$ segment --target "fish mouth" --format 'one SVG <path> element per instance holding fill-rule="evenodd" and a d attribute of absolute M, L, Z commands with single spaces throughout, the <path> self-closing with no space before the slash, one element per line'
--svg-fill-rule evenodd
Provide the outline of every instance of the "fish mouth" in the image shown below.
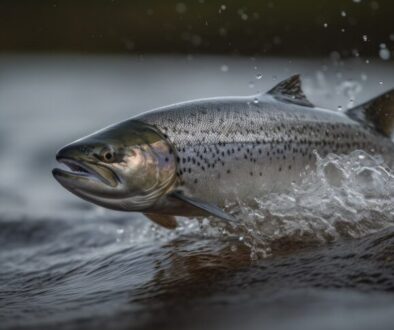
<path fill-rule="evenodd" d="M 78 182 L 95 181 L 112 187 L 116 187 L 120 182 L 118 178 L 114 172 L 106 166 L 99 164 L 86 161 L 79 160 L 63 157 L 58 157 L 57 160 L 58 162 L 66 167 L 66 169 L 62 168 L 54 168 L 52 172 L 54 177 L 59 181 L 69 181 Z"/>

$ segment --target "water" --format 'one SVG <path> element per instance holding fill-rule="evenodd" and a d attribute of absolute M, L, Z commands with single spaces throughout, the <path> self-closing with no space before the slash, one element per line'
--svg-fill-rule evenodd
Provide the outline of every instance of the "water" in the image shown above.
<path fill-rule="evenodd" d="M 280 80 L 296 72 L 303 73 L 307 95 L 317 104 L 335 109 L 339 103 L 346 107 L 350 97 L 358 104 L 383 91 L 378 82 L 384 80 L 386 89 L 394 86 L 393 65 L 386 61 L 365 65 L 362 59 L 341 64 L 320 60 L 255 59 L 202 57 L 193 59 L 157 57 L 138 58 L 114 57 L 1 56 L 0 62 L 0 146 L 2 151 L 0 181 L 0 328 L 94 328 L 141 329 L 146 328 L 237 329 L 241 327 L 252 329 L 270 328 L 281 329 L 392 329 L 394 306 L 394 173 L 378 158 L 358 150 L 347 156 L 330 155 L 319 159 L 316 171 L 310 173 L 300 185 L 292 185 L 287 193 L 256 196 L 256 206 L 229 205 L 242 221 L 235 227 L 213 220 L 181 219 L 180 229 L 169 231 L 156 227 L 139 214 L 108 211 L 83 202 L 60 187 L 50 175 L 56 149 L 68 142 L 94 130 L 154 107 L 186 99 L 223 95 L 247 95 L 252 92 L 247 82 L 255 79 L 257 90 L 267 90 Z M 264 78 L 256 80 L 255 66 L 264 71 Z M 335 181 L 327 174 L 333 171 L 338 174 Z M 224 62 L 229 70 L 221 71 Z M 369 77 L 362 80 L 360 72 Z"/>

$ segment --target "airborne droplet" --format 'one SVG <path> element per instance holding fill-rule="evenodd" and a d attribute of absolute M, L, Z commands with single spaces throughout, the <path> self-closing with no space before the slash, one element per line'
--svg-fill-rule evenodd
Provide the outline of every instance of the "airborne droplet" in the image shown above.
<path fill-rule="evenodd" d="M 221 71 L 224 72 L 228 72 L 229 68 L 227 65 L 222 65 L 221 67 Z"/>
<path fill-rule="evenodd" d="M 383 43 L 381 44 L 380 45 L 379 55 L 382 60 L 389 60 L 391 56 L 390 50 L 388 48 L 387 50 L 386 44 Z"/>
<path fill-rule="evenodd" d="M 186 12 L 187 8 L 185 4 L 183 3 L 177 3 L 175 8 L 177 13 L 180 14 L 182 14 Z"/>

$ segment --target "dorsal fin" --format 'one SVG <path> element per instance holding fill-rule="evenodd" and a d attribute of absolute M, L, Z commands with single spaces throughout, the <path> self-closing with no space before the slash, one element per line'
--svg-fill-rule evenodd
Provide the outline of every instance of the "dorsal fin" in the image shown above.
<path fill-rule="evenodd" d="M 367 125 L 378 131 L 382 134 L 389 137 L 393 134 L 394 130 L 394 89 L 393 89 L 385 93 L 374 98 L 373 99 L 353 108 L 347 110 L 346 114 L 351 118 L 357 121 Z"/>
<path fill-rule="evenodd" d="M 308 100 L 303 91 L 301 85 L 300 75 L 296 74 L 281 82 L 271 89 L 267 93 L 282 101 L 293 103 L 304 106 L 313 107 L 315 106 Z"/>

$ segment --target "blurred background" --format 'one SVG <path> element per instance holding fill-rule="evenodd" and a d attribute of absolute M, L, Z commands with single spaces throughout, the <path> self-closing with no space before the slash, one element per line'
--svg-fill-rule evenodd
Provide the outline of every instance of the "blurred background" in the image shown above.
<path fill-rule="evenodd" d="M 292 74 L 300 72 L 307 97 L 319 106 L 342 111 L 394 87 L 394 0 L 204 0 L 182 1 L 160 0 L 0 0 L 0 200 L 0 328 L 37 329 L 113 329 L 148 328 L 219 329 L 261 329 L 263 325 L 271 329 L 392 329 L 394 275 L 393 240 L 394 203 L 391 196 L 369 200 L 350 185 L 332 198 L 333 187 L 321 184 L 301 188 L 312 207 L 295 211 L 296 217 L 283 216 L 280 203 L 274 200 L 276 219 L 269 218 L 270 210 L 243 210 L 242 234 L 227 235 L 206 220 L 202 226 L 197 220 L 181 219 L 181 229 L 171 232 L 152 226 L 143 215 L 105 210 L 77 198 L 61 187 L 52 177 L 56 151 L 63 145 L 108 125 L 160 106 L 191 99 L 229 95 L 250 95 L 265 91 Z M 372 161 L 371 169 L 379 179 L 374 187 L 383 182 L 383 191 L 392 191 L 394 176 Z M 259 234 L 250 226 L 248 213 L 263 223 Z M 332 215 L 318 213 L 319 206 L 332 211 Z M 357 201 L 348 208 L 346 196 Z M 316 191 L 327 197 L 316 201 Z"/>
<path fill-rule="evenodd" d="M 254 1 L 250 0 L 238 1 L 195 0 L 191 1 L 93 0 L 78 1 L 74 0 L 38 0 L 33 2 L 26 0 L 2 0 L 0 4 L 0 17 L 1 21 L 0 42 L 2 52 L 51 52 L 103 53 L 138 54 L 154 53 L 189 54 L 194 53 L 256 56 L 273 55 L 326 56 L 335 50 L 345 57 L 351 57 L 360 54 L 367 56 L 377 56 L 383 44 L 392 49 L 394 38 L 392 19 L 394 11 L 394 3 L 389 0 L 322 0 L 318 1 L 310 0 L 292 1 L 288 0 Z"/>

